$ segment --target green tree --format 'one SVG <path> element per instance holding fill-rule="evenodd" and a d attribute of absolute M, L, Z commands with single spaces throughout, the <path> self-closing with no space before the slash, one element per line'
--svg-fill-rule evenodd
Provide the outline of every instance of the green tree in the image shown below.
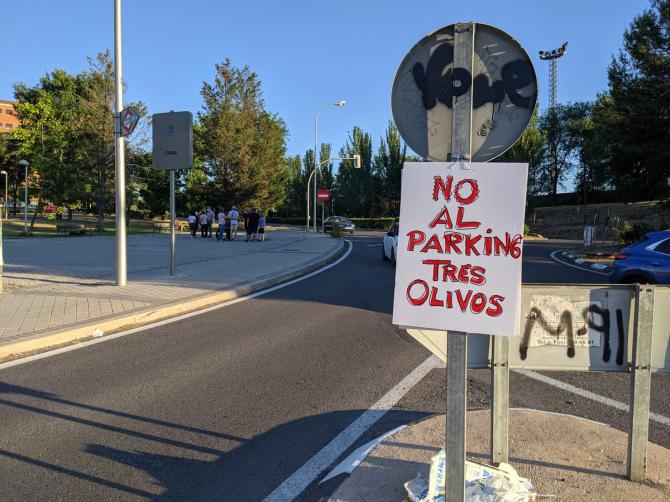
<path fill-rule="evenodd" d="M 59 205 L 77 206 L 83 198 L 85 186 L 82 182 L 82 172 L 76 162 L 78 144 L 73 140 L 80 116 L 79 96 L 82 88 L 81 79 L 68 74 L 62 70 L 57 70 L 41 78 L 37 86 L 31 88 L 21 83 L 15 85 L 14 92 L 17 100 L 16 111 L 23 124 L 13 132 L 14 136 L 20 146 L 20 155 L 30 161 L 31 168 L 30 187 L 38 196 L 38 205 L 31 221 L 31 232 L 34 226 L 35 219 L 46 200 Z"/>
<path fill-rule="evenodd" d="M 667 124 L 670 117 L 670 0 L 651 0 L 651 7 L 633 20 L 623 37 L 623 48 L 617 57 L 613 57 L 608 70 L 609 96 L 601 102 L 598 127 L 611 143 L 607 152 L 607 179 L 612 186 L 623 193 L 651 198 L 667 196 L 669 191 L 670 169 L 670 129 Z"/>
<path fill-rule="evenodd" d="M 397 216 L 399 215 L 400 203 L 401 175 L 404 162 L 407 160 L 406 145 L 403 143 L 397 128 L 393 122 L 389 120 L 384 136 L 381 140 L 378 151 L 374 158 L 374 168 L 376 177 L 379 181 L 380 188 L 378 204 L 382 213 Z"/>
<path fill-rule="evenodd" d="M 201 92 L 204 100 L 203 111 L 197 114 L 201 127 L 196 129 L 198 156 L 203 160 L 204 172 L 208 178 L 205 194 L 210 205 L 235 204 L 241 207 L 254 206 L 264 209 L 276 208 L 284 201 L 286 184 L 289 176 L 284 157 L 287 130 L 282 118 L 265 110 L 260 79 L 247 67 L 237 68 L 227 58 L 223 63 L 215 65 L 216 73 L 213 83 L 204 83 Z"/>
<path fill-rule="evenodd" d="M 539 129 L 546 142 L 542 158 L 537 170 L 533 175 L 533 182 L 536 190 L 540 193 L 549 193 L 554 203 L 559 189 L 563 187 L 565 182 L 574 169 L 576 158 L 582 139 L 580 133 L 580 126 L 589 113 L 589 103 L 578 102 L 566 105 L 558 105 L 554 108 L 549 108 L 539 119 Z"/>
<path fill-rule="evenodd" d="M 543 157 L 545 153 L 545 138 L 543 132 L 539 127 L 539 116 L 537 108 L 536 108 L 527 127 L 517 142 L 502 155 L 495 160 L 497 162 L 520 162 L 529 164 L 528 189 L 528 194 L 535 195 L 543 191 L 543 185 L 540 180 L 542 180 Z"/>
<path fill-rule="evenodd" d="M 38 195 L 40 202 L 33 218 L 33 223 L 44 201 L 66 206 L 70 209 L 78 207 L 98 207 L 98 227 L 102 228 L 107 201 L 114 196 L 114 125 L 112 116 L 114 87 L 113 76 L 113 65 L 108 51 L 89 59 L 89 70 L 74 76 L 58 69 L 40 79 L 37 85 L 30 87 L 22 83 L 15 84 L 14 92 L 17 100 L 17 113 L 23 125 L 12 133 L 18 143 L 20 155 L 30 161 L 34 175 L 31 179 L 31 187 Z M 138 148 L 144 138 L 126 142 L 129 149 Z M 133 103 L 142 116 L 146 116 L 146 107 L 141 103 Z"/>
<path fill-rule="evenodd" d="M 377 185 L 373 166 L 372 151 L 372 142 L 370 134 L 355 126 L 345 144 L 340 150 L 340 157 L 349 158 L 356 154 L 361 155 L 361 169 L 356 169 L 352 160 L 341 161 L 335 184 L 335 205 L 338 209 L 337 212 L 342 212 L 354 216 L 365 216 L 370 217 L 374 216 L 374 203 L 376 199 L 376 191 Z"/>
<path fill-rule="evenodd" d="M 285 157 L 286 169 L 288 173 L 288 180 L 286 188 L 286 198 L 281 209 L 281 214 L 292 217 L 305 216 L 306 210 L 306 194 L 307 170 L 303 169 L 303 165 L 299 155 Z"/>

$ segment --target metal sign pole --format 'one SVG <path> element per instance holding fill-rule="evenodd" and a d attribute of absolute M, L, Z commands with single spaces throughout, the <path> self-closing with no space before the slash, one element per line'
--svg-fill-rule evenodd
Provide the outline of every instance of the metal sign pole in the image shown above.
<path fill-rule="evenodd" d="M 508 463 L 508 428 L 509 406 L 509 336 L 491 336 L 493 349 L 491 364 L 491 463 L 496 466 L 502 462 Z"/>
<path fill-rule="evenodd" d="M 115 152 L 116 222 L 116 274 L 118 286 L 125 286 L 127 282 L 126 228 L 126 185 L 124 140 L 121 133 L 120 124 L 120 114 L 123 109 L 122 59 L 121 32 L 121 0 L 115 0 L 114 6 L 115 26 L 115 112 Z"/>
<path fill-rule="evenodd" d="M 176 264 L 175 256 L 176 244 L 176 235 L 175 226 L 176 222 L 175 211 L 175 171 L 170 169 L 170 254 L 169 252 L 170 269 L 169 276 L 175 276 Z"/>
<path fill-rule="evenodd" d="M 446 459 L 446 496 L 448 502 L 465 501 L 465 462 L 467 394 L 467 333 L 453 331 L 447 334 L 447 362 Z M 475 23 L 459 23 L 454 26 L 454 69 L 461 68 L 468 70 L 469 82 L 464 82 L 454 79 L 454 87 L 466 86 L 467 92 L 459 96 L 453 96 L 452 149 L 450 160 L 461 160 L 470 161 L 471 145 L 472 99 L 472 75 L 474 36 Z"/>

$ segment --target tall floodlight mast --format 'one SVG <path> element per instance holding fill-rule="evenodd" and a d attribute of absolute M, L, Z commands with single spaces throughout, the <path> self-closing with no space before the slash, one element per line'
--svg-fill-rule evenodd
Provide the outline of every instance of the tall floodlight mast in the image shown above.
<path fill-rule="evenodd" d="M 550 82 L 549 86 L 550 94 L 550 108 L 555 108 L 557 101 L 557 60 L 566 53 L 568 42 L 565 42 L 560 48 L 547 51 L 539 51 L 540 60 L 550 60 Z"/>

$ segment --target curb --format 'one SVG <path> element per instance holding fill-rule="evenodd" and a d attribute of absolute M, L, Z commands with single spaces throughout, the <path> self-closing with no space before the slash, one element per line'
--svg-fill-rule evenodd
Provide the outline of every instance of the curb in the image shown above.
<path fill-rule="evenodd" d="M 555 261 L 562 264 L 575 267 L 587 271 L 597 273 L 604 275 L 610 275 L 611 267 L 602 263 L 590 262 L 582 258 L 576 257 L 570 253 L 570 250 L 558 250 L 551 253 L 550 257 Z"/>
<path fill-rule="evenodd" d="M 254 293 L 307 274 L 336 260 L 343 254 L 346 248 L 344 239 L 339 239 L 339 245 L 334 251 L 303 266 L 299 266 L 274 276 L 239 285 L 207 295 L 189 299 L 183 299 L 143 309 L 77 325 L 55 331 L 15 338 L 4 343 L 0 343 L 0 362 L 5 362 L 49 349 L 84 341 L 95 337 L 94 333 L 111 334 L 189 313 Z"/>

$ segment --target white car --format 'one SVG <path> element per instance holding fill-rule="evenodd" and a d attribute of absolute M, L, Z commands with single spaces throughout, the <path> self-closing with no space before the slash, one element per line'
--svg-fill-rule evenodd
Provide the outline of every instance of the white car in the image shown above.
<path fill-rule="evenodd" d="M 389 229 L 383 240 L 383 259 L 386 261 L 390 261 L 393 266 L 396 266 L 397 251 L 398 239 L 399 223 L 396 221 Z"/>

